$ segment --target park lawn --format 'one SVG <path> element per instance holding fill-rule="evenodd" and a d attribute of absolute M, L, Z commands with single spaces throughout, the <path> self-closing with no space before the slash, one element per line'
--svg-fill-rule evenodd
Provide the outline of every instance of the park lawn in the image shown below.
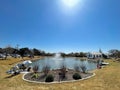
<path fill-rule="evenodd" d="M 81 81 L 66 83 L 54 84 L 46 85 L 42 84 L 38 84 L 26 82 L 22 80 L 22 74 L 9 78 L 8 79 L 8 75 L 5 72 L 12 66 L 11 64 L 22 60 L 19 59 L 15 59 L 11 58 L 13 59 L 4 60 L 0 60 L 0 90 L 120 90 L 120 62 L 114 62 L 111 60 L 104 60 L 110 63 L 111 64 L 101 69 L 96 70 L 92 71 L 96 73 L 96 76 L 93 77 L 89 79 Z"/>

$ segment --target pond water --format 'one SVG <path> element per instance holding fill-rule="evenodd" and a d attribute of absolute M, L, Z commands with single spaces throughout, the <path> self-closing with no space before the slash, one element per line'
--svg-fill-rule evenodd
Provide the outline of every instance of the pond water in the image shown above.
<path fill-rule="evenodd" d="M 80 60 L 79 58 L 71 57 L 67 58 L 69 57 L 65 58 L 56 58 L 50 57 L 47 57 L 43 58 L 32 63 L 32 66 L 37 65 L 39 65 L 39 71 L 41 71 L 44 65 L 49 65 L 51 69 L 59 69 L 63 63 L 64 64 L 68 67 L 66 68 L 73 69 L 74 69 L 74 66 L 77 65 L 85 65 L 87 68 L 87 70 L 92 70 L 96 69 L 96 63 L 93 62 L 88 60 Z"/>

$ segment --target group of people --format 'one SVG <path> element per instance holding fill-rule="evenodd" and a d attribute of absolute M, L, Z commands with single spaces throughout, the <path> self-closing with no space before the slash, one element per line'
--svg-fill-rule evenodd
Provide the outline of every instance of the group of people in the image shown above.
<path fill-rule="evenodd" d="M 31 70 L 31 66 L 26 65 L 22 63 L 18 64 L 10 68 L 10 70 L 9 70 L 5 73 L 15 75 L 20 74 L 20 72 L 24 72 L 25 71 L 29 72 Z"/>

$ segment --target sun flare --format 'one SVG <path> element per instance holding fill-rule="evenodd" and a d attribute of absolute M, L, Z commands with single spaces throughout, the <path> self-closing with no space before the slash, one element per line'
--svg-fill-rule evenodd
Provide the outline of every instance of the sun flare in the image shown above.
<path fill-rule="evenodd" d="M 75 7 L 80 1 L 81 0 L 62 0 L 62 2 L 64 5 L 65 6 L 71 8 Z"/>

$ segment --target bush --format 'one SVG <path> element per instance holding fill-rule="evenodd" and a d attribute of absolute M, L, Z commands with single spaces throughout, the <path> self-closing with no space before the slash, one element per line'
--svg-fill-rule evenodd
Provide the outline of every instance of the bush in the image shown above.
<path fill-rule="evenodd" d="M 45 80 L 45 82 L 53 82 L 54 80 L 54 79 L 53 75 L 48 75 Z"/>
<path fill-rule="evenodd" d="M 83 73 L 86 73 L 87 67 L 85 65 L 81 65 L 80 67 Z"/>
<path fill-rule="evenodd" d="M 30 77 L 33 78 L 37 79 L 39 76 L 39 74 L 35 73 Z"/>
<path fill-rule="evenodd" d="M 81 71 L 80 70 L 80 66 L 77 64 L 74 65 L 74 70 L 77 72 Z"/>
<path fill-rule="evenodd" d="M 80 74 L 76 73 L 73 75 L 73 79 L 77 80 L 80 79 L 81 79 L 81 78 Z"/>
<path fill-rule="evenodd" d="M 44 73 L 46 77 L 47 75 L 48 74 L 50 70 L 50 66 L 49 65 L 45 65 L 46 66 L 43 66 L 42 70 Z"/>
<path fill-rule="evenodd" d="M 33 68 L 33 72 L 36 73 L 38 72 L 39 68 L 39 66 L 38 65 L 34 65 Z"/>
<path fill-rule="evenodd" d="M 67 71 L 67 67 L 63 62 L 60 67 L 61 79 L 64 79 L 66 76 Z"/>

